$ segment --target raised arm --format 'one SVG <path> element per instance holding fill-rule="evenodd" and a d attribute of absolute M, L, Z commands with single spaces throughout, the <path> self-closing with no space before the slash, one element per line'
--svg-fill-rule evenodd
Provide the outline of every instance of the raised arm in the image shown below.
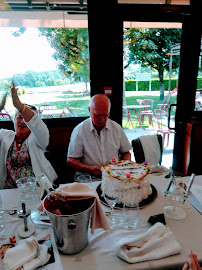
<path fill-rule="evenodd" d="M 18 110 L 21 114 L 25 121 L 27 122 L 32 118 L 34 114 L 32 110 L 31 110 L 21 102 L 18 96 L 17 91 L 18 91 L 15 87 L 14 82 L 12 82 L 12 86 L 11 91 L 13 104 L 16 109 L 18 109 Z"/>

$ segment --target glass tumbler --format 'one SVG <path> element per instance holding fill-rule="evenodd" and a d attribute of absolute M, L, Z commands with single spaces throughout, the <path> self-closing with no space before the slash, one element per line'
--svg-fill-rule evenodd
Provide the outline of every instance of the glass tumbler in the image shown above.
<path fill-rule="evenodd" d="M 132 228 L 136 228 L 138 224 L 139 218 L 139 204 L 137 201 L 137 203 L 131 206 L 126 204 L 123 205 L 123 216 L 124 226 L 129 229 Z"/>

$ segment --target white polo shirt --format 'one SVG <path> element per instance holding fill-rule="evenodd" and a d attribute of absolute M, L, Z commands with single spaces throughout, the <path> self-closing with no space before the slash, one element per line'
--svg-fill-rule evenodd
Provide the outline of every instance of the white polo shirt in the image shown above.
<path fill-rule="evenodd" d="M 83 163 L 92 166 L 96 166 L 101 167 L 106 164 L 110 162 L 110 160 L 114 158 L 119 159 L 119 155 L 127 152 L 132 149 L 131 145 L 126 136 L 121 126 L 115 122 L 110 119 L 108 119 L 105 127 L 101 131 L 99 136 L 96 130 L 93 125 L 91 117 L 78 124 L 75 128 L 72 133 L 69 146 L 68 153 L 68 157 L 79 159 Z"/>

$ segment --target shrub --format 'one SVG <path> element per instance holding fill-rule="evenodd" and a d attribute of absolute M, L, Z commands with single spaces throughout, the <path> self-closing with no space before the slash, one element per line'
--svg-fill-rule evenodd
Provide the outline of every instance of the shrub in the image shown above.
<path fill-rule="evenodd" d="M 129 81 L 125 81 L 125 90 L 128 91 L 136 91 L 136 80 L 127 80 Z M 138 90 L 141 91 L 148 91 L 149 89 L 149 82 L 147 81 L 139 81 L 138 84 Z M 151 82 L 151 90 L 154 91 L 158 91 L 160 88 L 159 79 L 152 79 Z M 171 89 L 177 88 L 176 87 L 177 79 L 172 79 L 171 82 Z M 165 90 L 168 90 L 169 83 L 169 79 L 164 79 L 164 84 Z"/>

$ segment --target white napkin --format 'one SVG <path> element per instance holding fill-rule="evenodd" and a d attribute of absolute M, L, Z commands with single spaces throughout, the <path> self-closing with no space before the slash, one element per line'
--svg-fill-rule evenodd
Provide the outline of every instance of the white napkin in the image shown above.
<path fill-rule="evenodd" d="M 157 165 L 157 166 L 150 167 L 150 173 L 155 174 L 157 177 L 157 175 L 168 174 L 169 173 L 169 169 L 161 165 Z"/>
<path fill-rule="evenodd" d="M 161 223 L 157 223 L 151 227 L 148 231 L 141 235 L 133 238 L 121 239 L 115 246 L 114 250 L 117 256 L 118 256 L 124 260 L 129 263 L 136 263 L 144 261 L 153 260 L 162 258 L 177 254 L 181 252 L 181 247 L 175 239 L 172 232 Z"/>
<path fill-rule="evenodd" d="M 15 270 L 23 266 L 23 270 L 32 270 L 47 263 L 50 257 L 50 254 L 48 254 L 48 247 L 45 245 L 40 245 L 32 236 L 21 243 L 13 248 L 8 249 L 5 254 L 3 261 L 3 263 L 5 270 Z"/>
<path fill-rule="evenodd" d="M 144 136 L 140 136 L 139 138 L 141 142 L 145 158 L 145 160 L 151 167 L 152 165 L 154 166 L 158 165 L 160 159 L 161 153 L 159 142 L 157 136 L 158 135 L 146 135 Z"/>

